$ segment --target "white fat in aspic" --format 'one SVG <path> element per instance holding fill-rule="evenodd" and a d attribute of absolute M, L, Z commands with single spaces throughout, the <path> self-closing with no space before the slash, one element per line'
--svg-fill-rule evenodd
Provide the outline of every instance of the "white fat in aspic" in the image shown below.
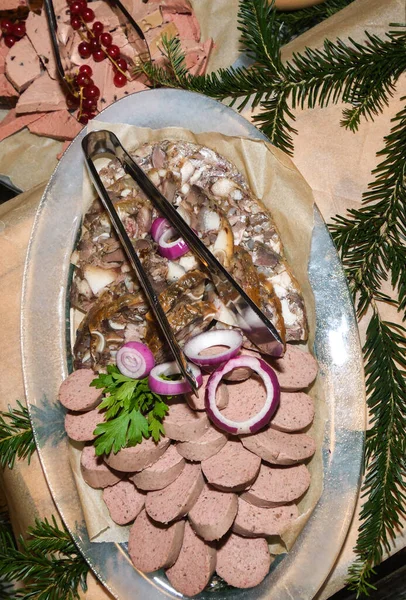
<path fill-rule="evenodd" d="M 153 168 L 148 171 L 148 176 L 154 184 L 155 185 L 159 185 L 160 181 L 160 178 L 157 170 Z"/>
<path fill-rule="evenodd" d="M 199 216 L 199 224 L 203 232 L 214 231 L 219 229 L 221 224 L 220 216 L 215 212 L 207 209 L 203 209 Z"/>
<path fill-rule="evenodd" d="M 123 190 L 120 195 L 122 196 L 120 197 L 127 197 L 130 193 L 131 195 L 131 189 L 127 188 Z"/>
<path fill-rule="evenodd" d="M 72 253 L 70 261 L 72 265 L 78 266 L 79 260 L 79 254 L 77 250 L 76 250 Z"/>
<path fill-rule="evenodd" d="M 241 200 L 243 196 L 241 190 L 237 189 L 233 191 L 231 195 L 234 200 Z"/>
<path fill-rule="evenodd" d="M 188 194 L 188 193 L 190 190 L 190 185 L 188 183 L 184 183 L 186 184 L 183 184 L 180 190 L 180 193 L 184 195 Z"/>
<path fill-rule="evenodd" d="M 218 179 L 212 186 L 211 191 L 214 195 L 224 197 L 230 195 L 236 186 L 235 182 L 227 178 L 223 178 Z"/>
<path fill-rule="evenodd" d="M 218 235 L 214 244 L 213 249 L 214 253 L 223 250 L 223 251 L 227 251 L 229 239 L 227 233 L 223 230 L 221 230 Z"/>
<path fill-rule="evenodd" d="M 189 161 L 185 161 L 180 170 L 181 176 L 182 185 L 187 182 L 189 181 L 195 170 L 195 168 L 191 162 Z"/>
<path fill-rule="evenodd" d="M 125 329 L 126 325 L 124 324 L 118 323 L 111 320 L 108 321 L 111 328 L 115 330 L 121 330 Z"/>
<path fill-rule="evenodd" d="M 105 269 L 90 265 L 85 267 L 84 271 L 84 275 L 94 295 L 97 295 L 100 291 L 111 283 L 116 279 L 116 271 L 111 269 Z"/>
<path fill-rule="evenodd" d="M 282 315 L 286 326 L 293 326 L 297 321 L 297 315 L 296 315 L 290 311 L 288 299 L 286 297 L 286 289 L 274 283 L 274 289 L 276 294 L 280 300 L 282 309 Z"/>
<path fill-rule="evenodd" d="M 201 167 L 197 169 L 196 169 L 192 176 L 190 177 L 189 181 L 190 185 L 194 185 L 198 180 L 205 169 L 203 168 L 205 167 Z"/>
<path fill-rule="evenodd" d="M 190 223 L 191 221 L 189 212 L 182 206 L 178 206 L 177 211 L 181 216 L 184 221 L 190 226 Z"/>
<path fill-rule="evenodd" d="M 195 269 L 198 267 L 198 262 L 194 255 L 190 254 L 192 255 L 185 255 L 179 259 L 178 264 L 183 268 L 185 272 Z"/>
<path fill-rule="evenodd" d="M 159 177 L 163 178 L 166 177 L 167 171 L 166 169 L 159 169 L 158 173 Z"/>
<path fill-rule="evenodd" d="M 276 275 L 271 278 L 272 284 L 275 286 L 280 286 L 280 288 L 284 290 L 284 294 L 286 294 L 286 290 L 288 290 L 291 286 L 291 280 L 290 276 L 287 271 L 282 271 L 282 272 Z"/>
<path fill-rule="evenodd" d="M 173 262 L 174 261 L 168 261 L 168 267 L 167 276 L 166 278 L 169 284 L 177 281 L 185 274 L 185 270 L 178 264 Z"/>
<path fill-rule="evenodd" d="M 97 241 L 108 239 L 110 236 L 111 235 L 107 232 L 105 232 L 101 234 L 92 238 L 93 243 L 94 242 L 99 242 Z"/>

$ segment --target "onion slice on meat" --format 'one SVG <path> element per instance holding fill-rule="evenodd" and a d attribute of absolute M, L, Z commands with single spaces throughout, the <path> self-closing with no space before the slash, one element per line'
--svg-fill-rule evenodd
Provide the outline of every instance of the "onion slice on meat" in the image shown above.
<path fill-rule="evenodd" d="M 160 236 L 158 243 L 159 251 L 162 256 L 171 260 L 179 258 L 188 252 L 189 248 L 187 244 L 183 239 L 184 238 L 179 237 L 175 229 L 171 227 Z M 167 240 L 176 237 L 176 239 L 171 242 Z"/>
<path fill-rule="evenodd" d="M 148 347 L 140 342 L 130 341 L 123 345 L 118 351 L 116 357 L 116 363 L 119 370 L 125 376 L 135 379 L 140 379 L 148 375 L 155 364 L 154 355 Z"/>
<path fill-rule="evenodd" d="M 154 241 L 158 243 L 160 238 L 166 230 L 168 230 L 171 226 L 168 220 L 162 217 L 159 217 L 154 220 L 152 224 L 150 232 L 152 237 Z"/>
<path fill-rule="evenodd" d="M 187 357 L 194 363 L 200 366 L 212 366 L 222 364 L 237 355 L 241 347 L 243 340 L 242 334 L 237 330 L 221 330 L 213 329 L 213 330 L 202 333 L 190 339 L 184 346 L 184 351 Z M 209 356 L 202 356 L 200 352 L 215 347 L 220 347 L 217 353 L 214 353 Z"/>
<path fill-rule="evenodd" d="M 278 406 L 280 397 L 280 387 L 276 374 L 273 370 L 266 362 L 261 359 L 243 355 L 238 357 L 230 359 L 227 363 L 217 369 L 209 378 L 206 388 L 205 403 L 206 411 L 211 421 L 220 429 L 234 435 L 254 433 L 266 426 L 270 421 Z M 248 367 L 260 376 L 266 388 L 266 397 L 264 405 L 258 413 L 246 421 L 234 421 L 225 417 L 218 408 L 216 404 L 216 392 L 223 376 L 232 370 L 241 367 Z"/>
<path fill-rule="evenodd" d="M 177 363 L 174 361 L 172 362 L 163 363 L 154 367 L 151 371 L 149 375 L 148 381 L 151 391 L 160 395 L 180 395 L 192 391 L 190 385 L 183 376 L 180 380 L 168 380 L 162 379 L 162 375 L 167 376 L 181 374 Z M 192 371 L 197 381 L 198 387 L 202 386 L 203 380 L 199 367 L 189 362 L 188 365 Z"/>

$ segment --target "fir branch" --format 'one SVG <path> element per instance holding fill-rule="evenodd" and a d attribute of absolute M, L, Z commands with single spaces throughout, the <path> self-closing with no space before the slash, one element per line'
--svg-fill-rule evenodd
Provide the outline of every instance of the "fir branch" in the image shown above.
<path fill-rule="evenodd" d="M 12 408 L 9 406 L 8 412 L 0 412 L 0 463 L 3 468 L 6 466 L 11 469 L 13 468 L 16 458 L 26 459 L 30 462 L 31 457 L 36 448 L 34 437 L 27 408 L 18 401 L 17 402 L 19 408 Z"/>

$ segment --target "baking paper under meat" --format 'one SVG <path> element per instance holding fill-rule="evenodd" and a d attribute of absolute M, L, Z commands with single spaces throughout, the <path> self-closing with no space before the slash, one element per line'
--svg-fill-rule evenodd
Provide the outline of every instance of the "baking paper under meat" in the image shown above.
<path fill-rule="evenodd" d="M 155 143 L 166 139 L 190 141 L 211 148 L 232 162 L 244 175 L 250 187 L 269 209 L 278 227 L 288 260 L 301 286 L 306 305 L 309 323 L 309 348 L 313 345 L 315 329 L 315 312 L 314 299 L 307 274 L 313 225 L 313 207 L 314 201 L 311 189 L 287 155 L 265 142 L 227 136 L 217 133 L 206 133 L 196 134 L 180 128 L 170 128 L 155 130 L 120 124 L 111 124 L 93 121 L 88 126 L 88 130 L 107 129 L 115 133 L 129 151 L 145 143 Z M 319 377 L 309 392 L 315 402 L 316 413 L 314 422 L 309 433 L 316 441 L 317 451 L 308 466 L 311 474 L 311 486 L 299 504 L 300 517 L 288 528 L 282 538 L 276 537 L 271 540 L 270 549 L 274 555 L 284 552 L 291 547 L 302 529 L 321 495 L 323 472 L 321 449 L 323 441 L 325 417 L 324 391 Z M 90 538 L 94 542 L 110 541 L 123 542 L 128 540 L 129 527 L 118 526 L 110 518 L 102 497 L 102 491 L 93 489 L 86 485 L 80 473 L 80 444 L 71 444 L 71 462 Z M 83 191 L 83 212 L 85 212 L 95 197 L 95 193 L 85 172 Z"/>

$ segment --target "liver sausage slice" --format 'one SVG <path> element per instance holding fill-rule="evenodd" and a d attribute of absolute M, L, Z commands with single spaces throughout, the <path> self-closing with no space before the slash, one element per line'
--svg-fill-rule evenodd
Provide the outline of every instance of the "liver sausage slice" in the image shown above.
<path fill-rule="evenodd" d="M 178 452 L 187 460 L 200 462 L 209 458 L 221 450 L 226 443 L 228 438 L 227 435 L 210 425 L 208 429 L 204 432 L 202 436 L 194 440 L 178 443 L 176 447 Z"/>
<path fill-rule="evenodd" d="M 216 564 L 216 549 L 212 546 L 199 538 L 188 523 L 186 521 L 183 542 L 179 555 L 173 566 L 166 570 L 166 574 L 170 582 L 177 591 L 189 597 L 193 597 L 203 591 L 209 582 L 215 570 Z"/>
<path fill-rule="evenodd" d="M 304 465 L 300 465 L 287 468 L 279 467 L 272 467 L 262 464 L 257 478 L 252 487 L 241 495 L 242 499 L 256 506 L 263 507 L 271 507 L 285 504 L 297 501 L 307 490 L 310 484 L 310 475 L 307 469 Z"/>
<path fill-rule="evenodd" d="M 70 410 L 78 412 L 84 412 L 96 408 L 101 401 L 102 391 L 94 387 L 90 387 L 90 383 L 95 379 L 95 373 L 90 369 L 80 369 L 70 374 L 62 383 L 60 387 L 58 396 L 59 400 L 64 407 Z"/>
<path fill-rule="evenodd" d="M 28 126 L 30 132 L 45 137 L 50 137 L 59 140 L 73 140 L 83 127 L 67 110 L 63 110 L 50 113 L 43 116 L 38 120 Z"/>
<path fill-rule="evenodd" d="M 55 59 L 52 46 L 51 38 L 47 21 L 45 10 L 42 10 L 40 16 L 33 12 L 30 12 L 26 22 L 26 29 L 27 35 L 36 52 L 47 71 L 49 75 L 52 79 L 57 79 L 58 76 Z"/>
<path fill-rule="evenodd" d="M 267 359 L 272 367 L 276 372 L 281 389 L 287 391 L 294 391 L 307 388 L 313 382 L 317 375 L 318 369 L 317 362 L 311 354 L 287 343 L 285 355 L 278 359 Z"/>
<path fill-rule="evenodd" d="M 227 386 L 229 393 L 229 402 L 226 408 L 222 410 L 222 415 L 234 421 L 245 421 L 256 415 L 262 408 L 266 399 L 266 388 L 258 376 L 254 375 L 245 381 L 237 382 Z"/>
<path fill-rule="evenodd" d="M 30 114 L 18 116 L 17 117 L 15 109 L 11 109 L 8 113 L 6 117 L 0 122 L 0 141 L 6 138 L 27 126 L 29 124 L 39 119 L 43 116 L 42 113 L 36 114 Z"/>
<path fill-rule="evenodd" d="M 100 413 L 98 409 L 94 409 L 85 413 L 76 413 L 70 412 L 65 415 L 65 429 L 68 436 L 72 439 L 79 442 L 91 441 L 95 439 L 94 431 L 97 425 L 103 421 L 103 413 Z"/>
<path fill-rule="evenodd" d="M 205 410 L 205 397 L 206 387 L 210 374 L 203 374 L 203 383 L 201 387 L 197 390 L 197 396 L 191 393 L 185 395 L 187 402 L 190 408 L 197 411 L 201 411 Z M 217 389 L 216 398 L 216 403 L 219 409 L 225 408 L 227 406 L 229 397 L 228 392 L 227 386 L 221 382 Z"/>
<path fill-rule="evenodd" d="M 202 435 L 209 425 L 209 421 L 205 413 L 203 414 L 190 409 L 190 408 L 183 398 L 182 399 L 168 402 L 169 411 L 164 420 L 165 435 L 174 440 L 185 441 L 194 440 Z"/>
<path fill-rule="evenodd" d="M 188 463 L 186 463 L 182 472 L 174 482 L 162 490 L 147 493 L 145 508 L 149 516 L 160 523 L 167 523 L 185 516 L 191 509 L 197 500 L 200 494 L 204 484 L 204 480 L 201 471 L 200 465 Z"/>
<path fill-rule="evenodd" d="M 238 511 L 232 528 L 233 532 L 243 536 L 252 537 L 263 537 L 279 535 L 289 526 L 289 524 L 297 518 L 299 513 L 296 505 L 283 506 L 264 508 L 255 506 L 245 501 L 240 496 L 238 499 Z"/>
<path fill-rule="evenodd" d="M 199 536 L 208 541 L 219 540 L 230 529 L 236 516 L 238 504 L 237 499 L 237 495 L 229 492 L 222 492 L 213 488 L 206 483 L 197 501 L 189 513 L 188 517 L 194 529 Z"/>
<path fill-rule="evenodd" d="M 305 461 L 313 455 L 316 449 L 314 440 L 306 434 L 298 433 L 286 433 L 267 427 L 267 428 L 253 435 L 241 436 L 241 440 L 245 448 L 246 448 L 267 462 L 280 465 L 290 465 Z"/>
<path fill-rule="evenodd" d="M 103 459 L 110 467 L 119 471 L 129 472 L 140 471 L 154 464 L 164 453 L 170 443 L 169 438 L 161 438 L 158 443 L 155 443 L 152 438 L 145 440 L 133 447 L 124 448 L 120 450 L 115 454 L 111 453 Z"/>
<path fill-rule="evenodd" d="M 109 511 L 111 517 L 113 521 L 120 525 L 124 525 L 129 523 L 134 520 L 143 508 L 145 504 L 145 493 L 138 491 L 131 481 L 123 480 L 112 486 L 103 490 L 103 499 Z"/>
<path fill-rule="evenodd" d="M 289 433 L 299 431 L 306 428 L 312 423 L 314 416 L 314 404 L 312 398 L 303 392 L 294 392 L 292 393 L 282 392 L 280 396 L 280 402 L 276 412 L 270 422 L 271 428 L 276 429 L 280 431 Z"/>
<path fill-rule="evenodd" d="M 130 531 L 128 546 L 128 551 L 131 559 L 135 567 L 145 573 L 150 573 L 162 568 L 168 568 L 175 562 L 179 554 L 182 544 L 184 532 L 185 521 L 179 521 L 167 526 L 158 523 L 154 523 L 148 516 L 145 510 L 142 510 L 136 519 Z"/>
<path fill-rule="evenodd" d="M 268 574 L 271 563 L 271 559 L 267 543 L 265 539 L 257 538 L 245 538 L 232 533 L 218 548 L 216 570 L 219 576 L 223 578 L 229 585 L 240 588 L 250 588 L 259 584 L 265 577 Z"/>
<path fill-rule="evenodd" d="M 27 37 L 24 37 L 16 44 L 11 48 L 6 57 L 5 64 L 5 71 L 9 80 L 20 93 L 29 86 L 35 79 L 41 75 L 40 61 L 31 43 Z"/>
<path fill-rule="evenodd" d="M 82 452 L 81 459 L 81 472 L 84 480 L 90 487 L 97 488 L 103 488 L 114 485 L 120 481 L 122 475 L 109 468 L 103 461 L 101 457 L 96 457 L 94 446 L 85 446 Z"/>
<path fill-rule="evenodd" d="M 37 112 L 49 112 L 58 110 L 62 110 L 67 108 L 65 95 L 59 81 L 51 79 L 45 71 L 42 76 L 37 78 L 21 95 L 17 104 L 16 109 L 17 114 Z"/>
<path fill-rule="evenodd" d="M 171 444 L 162 456 L 152 465 L 141 471 L 130 478 L 138 488 L 148 491 L 153 490 L 159 490 L 164 488 L 171 484 L 181 473 L 185 465 L 185 459 L 178 453 L 175 445 Z"/>
<path fill-rule="evenodd" d="M 238 440 L 230 440 L 225 445 L 218 453 L 208 459 L 204 460 L 201 464 L 203 472 L 208 482 L 215 487 L 223 491 L 240 491 L 246 489 L 255 479 L 258 473 L 260 467 L 261 461 L 259 457 L 245 449 Z"/>

